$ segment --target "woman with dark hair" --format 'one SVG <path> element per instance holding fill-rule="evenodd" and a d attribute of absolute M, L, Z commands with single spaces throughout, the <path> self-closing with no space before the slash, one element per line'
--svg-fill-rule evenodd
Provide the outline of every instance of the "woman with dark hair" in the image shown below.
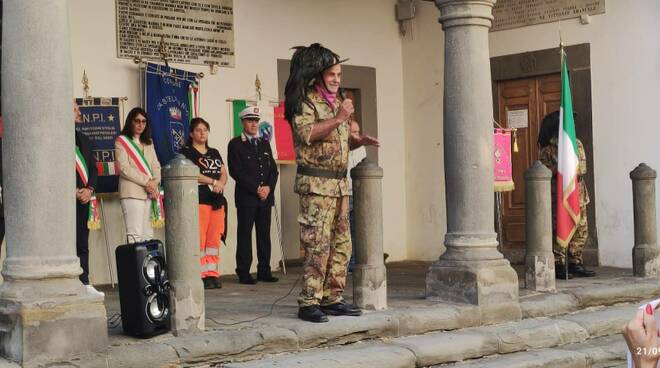
<path fill-rule="evenodd" d="M 566 274 L 566 250 L 559 245 L 555 238 L 553 238 L 553 251 L 555 258 L 555 268 L 556 278 L 561 279 L 576 277 L 590 277 L 595 276 L 595 272 L 584 268 L 582 256 L 584 246 L 588 237 L 587 206 L 590 201 L 584 177 L 587 172 L 586 154 L 581 141 L 576 139 L 578 151 L 578 177 L 580 212 L 580 219 L 568 246 L 569 260 L 569 275 Z M 539 132 L 538 143 L 540 149 L 539 160 L 553 172 L 551 185 L 552 197 L 553 235 L 556 234 L 557 202 L 556 203 L 558 152 L 559 110 L 544 116 Z"/>
<path fill-rule="evenodd" d="M 115 145 L 116 159 L 119 171 L 119 185 L 120 201 L 125 223 L 128 242 L 139 242 L 153 239 L 153 227 L 161 227 L 164 223 L 162 208 L 162 193 L 159 186 L 161 177 L 160 172 L 161 167 L 156 155 L 151 136 L 149 120 L 146 113 L 142 108 L 136 107 L 129 112 L 120 136 L 116 140 Z"/>
<path fill-rule="evenodd" d="M 180 152 L 199 167 L 200 172 L 198 176 L 199 190 L 199 221 L 201 260 L 201 275 L 205 289 L 221 288 L 218 269 L 220 241 L 224 239 L 226 231 L 226 201 L 223 194 L 225 185 L 227 181 L 227 172 L 222 158 L 218 150 L 208 146 L 208 136 L 211 127 L 203 118 L 193 118 L 190 123 L 190 133 L 186 145 Z"/>

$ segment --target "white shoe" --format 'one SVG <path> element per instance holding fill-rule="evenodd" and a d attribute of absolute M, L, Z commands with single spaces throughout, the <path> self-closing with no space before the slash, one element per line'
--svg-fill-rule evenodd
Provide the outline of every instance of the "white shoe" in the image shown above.
<path fill-rule="evenodd" d="M 101 292 L 96 289 L 91 285 L 85 285 L 87 293 L 89 294 L 96 295 L 103 297 L 106 295 L 102 292 Z"/>

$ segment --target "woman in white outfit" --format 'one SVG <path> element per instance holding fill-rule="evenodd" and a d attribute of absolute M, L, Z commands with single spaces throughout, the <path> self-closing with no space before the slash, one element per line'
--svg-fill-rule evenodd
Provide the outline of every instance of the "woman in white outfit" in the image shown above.
<path fill-rule="evenodd" d="M 161 178 L 160 173 L 160 164 L 157 158 L 152 139 L 149 121 L 146 113 L 142 108 L 136 107 L 129 112 L 123 129 L 115 144 L 116 158 L 120 175 L 119 182 L 120 201 L 125 222 L 127 238 L 130 243 L 149 240 L 153 239 L 152 218 L 152 201 L 158 201 L 160 195 L 159 186 Z"/>

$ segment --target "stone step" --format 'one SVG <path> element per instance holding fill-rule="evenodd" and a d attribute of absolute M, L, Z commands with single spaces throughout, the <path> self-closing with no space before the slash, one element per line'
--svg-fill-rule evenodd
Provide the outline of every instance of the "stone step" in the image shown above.
<path fill-rule="evenodd" d="M 526 358 L 536 359 L 540 362 L 560 362 L 552 365 L 529 365 L 529 367 L 564 367 L 562 362 L 566 361 L 567 367 L 597 367 L 593 365 L 578 365 L 587 358 L 608 361 L 613 344 L 624 343 L 620 336 L 621 326 L 631 318 L 638 306 L 634 304 L 588 310 L 553 318 L 535 318 L 498 325 L 477 327 L 376 341 L 352 344 L 347 346 L 311 350 L 300 353 L 275 356 L 259 360 L 221 365 L 230 368 L 285 367 L 312 367 L 316 368 L 340 366 L 357 367 L 422 367 L 459 362 L 474 359 L 469 367 L 479 367 L 480 362 L 506 358 L 513 364 Z M 531 355 L 521 354 L 538 354 L 538 359 Z M 497 358 L 482 358 L 495 355 Z"/>
<path fill-rule="evenodd" d="M 524 320 L 516 322 L 532 331 L 545 331 L 542 338 L 538 338 L 531 332 L 518 331 L 512 326 L 505 334 L 506 325 L 488 327 L 484 326 L 497 319 L 486 310 L 475 306 L 450 304 L 403 308 L 377 312 L 367 312 L 363 317 L 332 317 L 329 323 L 317 324 L 301 321 L 295 317 L 296 310 L 290 306 L 290 313 L 261 319 L 257 323 L 237 329 L 218 329 L 181 337 L 164 336 L 136 343 L 111 345 L 106 353 L 92 356 L 74 357 L 68 360 L 82 367 L 125 368 L 143 368 L 145 352 L 153 358 L 151 367 L 165 367 L 213 362 L 234 362 L 258 359 L 271 354 L 300 352 L 305 349 L 323 348 L 369 341 L 397 341 L 411 345 L 417 344 L 420 355 L 426 349 L 436 350 L 432 342 L 425 342 L 426 338 L 445 344 L 445 338 L 465 339 L 464 335 L 482 331 L 480 343 L 490 350 L 497 344 L 497 352 L 509 352 L 555 346 L 620 332 L 620 328 L 633 314 L 640 301 L 660 296 L 660 278 L 643 279 L 628 277 L 621 277 L 586 287 L 577 287 L 554 293 L 541 293 L 521 296 L 520 303 Z M 479 356 L 482 347 L 478 344 L 468 344 L 465 348 L 452 350 L 446 357 L 432 363 L 439 364 L 486 355 L 487 351 Z M 634 303 L 629 305 L 613 305 L 617 303 Z M 401 345 L 407 352 L 412 350 Z"/>
<path fill-rule="evenodd" d="M 580 343 L 551 348 L 541 349 L 504 355 L 493 356 L 465 362 L 451 364 L 435 365 L 430 367 L 437 368 L 530 368 L 548 367 L 581 368 L 627 367 L 626 362 L 626 344 L 621 334 L 589 340 Z"/>

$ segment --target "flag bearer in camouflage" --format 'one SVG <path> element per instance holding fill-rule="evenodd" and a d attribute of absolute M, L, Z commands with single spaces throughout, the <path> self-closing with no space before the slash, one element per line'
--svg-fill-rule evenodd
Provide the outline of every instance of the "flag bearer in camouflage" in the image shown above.
<path fill-rule="evenodd" d="M 576 230 L 568 245 L 569 261 L 569 273 L 568 278 L 576 277 L 590 277 L 595 276 L 595 272 L 584 268 L 582 253 L 588 237 L 587 206 L 590 200 L 585 181 L 585 176 L 587 172 L 587 164 L 585 151 L 582 143 L 578 138 L 577 142 L 579 163 L 578 170 L 578 177 L 580 212 L 580 220 L 577 225 Z M 538 142 L 540 149 L 539 160 L 553 172 L 551 185 L 552 197 L 553 233 L 556 234 L 556 180 L 558 156 L 558 147 L 559 113 L 556 111 L 549 114 L 543 119 L 539 135 Z M 553 239 L 553 251 L 555 258 L 555 271 L 557 279 L 565 279 L 566 249 L 562 247 Z"/>
<path fill-rule="evenodd" d="M 303 286 L 299 299 L 299 318 L 313 322 L 328 322 L 327 315 L 343 315 L 358 316 L 362 313 L 360 309 L 344 301 L 342 295 L 345 285 L 347 264 L 351 255 L 351 241 L 348 214 L 348 197 L 347 168 L 349 151 L 364 145 L 378 145 L 378 141 L 372 137 L 350 133 L 349 119 L 355 110 L 350 99 L 342 98 L 339 88 L 341 77 L 341 63 L 346 60 L 340 60 L 337 54 L 316 43 L 306 47 L 297 47 L 292 59 L 289 78 L 285 91 L 285 116 L 292 126 L 298 168 L 294 188 L 300 197 L 300 207 L 298 221 L 300 225 L 300 240 L 305 252 Z"/>

